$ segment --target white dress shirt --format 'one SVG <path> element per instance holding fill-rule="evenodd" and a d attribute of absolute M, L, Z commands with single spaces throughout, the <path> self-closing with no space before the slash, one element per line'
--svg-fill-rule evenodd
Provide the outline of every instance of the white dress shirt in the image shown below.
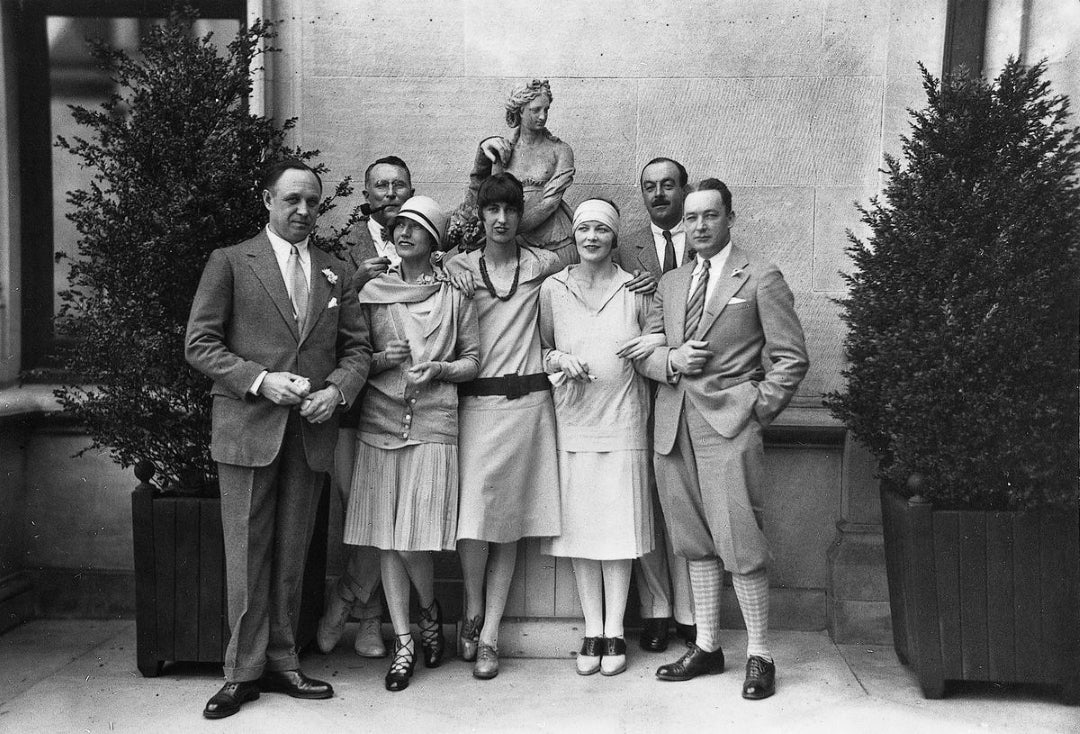
<path fill-rule="evenodd" d="M 709 275 L 709 280 L 706 286 L 705 298 L 703 306 L 702 317 L 703 318 L 714 293 L 731 250 L 731 240 L 717 253 L 708 259 L 710 264 Z M 704 269 L 699 257 L 692 274 L 687 297 L 687 305 L 694 291 Z M 669 383 L 676 383 L 681 375 L 672 367 L 671 358 L 674 348 L 668 352 L 667 374 Z"/>
<path fill-rule="evenodd" d="M 265 230 L 267 237 L 271 244 L 283 280 L 288 291 L 291 282 L 288 271 L 288 261 L 293 245 L 276 234 L 267 226 Z M 311 261 L 307 237 L 303 241 L 296 243 L 301 267 L 310 290 L 311 278 Z M 257 395 L 262 383 L 269 371 L 264 370 L 256 378 L 249 389 L 252 394 Z"/>
<path fill-rule="evenodd" d="M 676 259 L 675 266 L 678 267 L 683 264 L 686 248 L 685 231 L 681 218 L 676 226 L 668 230 L 671 234 Z M 650 227 L 659 264 L 663 267 L 665 259 L 666 241 L 663 235 L 664 229 L 650 221 Z"/>
<path fill-rule="evenodd" d="M 288 261 L 293 244 L 286 241 L 267 227 L 266 234 L 272 246 L 283 279 L 288 290 L 290 283 L 288 271 Z M 311 276 L 311 262 L 308 241 L 308 237 L 296 244 L 301 266 L 310 290 Z"/>
<path fill-rule="evenodd" d="M 383 236 L 384 227 L 380 224 L 373 217 L 368 220 L 367 225 L 372 241 L 379 256 L 389 258 L 391 266 L 397 266 L 400 262 L 400 258 L 394 245 L 390 242 L 384 241 Z"/>
<path fill-rule="evenodd" d="M 704 307 L 707 308 L 714 293 L 731 250 L 731 240 L 717 253 L 708 259 L 710 263 L 709 279 L 706 289 Z M 687 301 L 693 293 L 703 271 L 702 261 L 699 259 L 692 273 Z"/>

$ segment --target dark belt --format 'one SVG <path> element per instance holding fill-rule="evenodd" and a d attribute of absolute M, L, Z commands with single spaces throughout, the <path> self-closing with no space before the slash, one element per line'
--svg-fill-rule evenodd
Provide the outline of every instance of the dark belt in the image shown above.
<path fill-rule="evenodd" d="M 526 375 L 518 375 L 513 372 L 500 377 L 480 378 L 458 385 L 459 396 L 478 396 L 501 395 L 512 401 L 527 394 L 550 389 L 550 381 L 545 373 L 538 373 Z"/>

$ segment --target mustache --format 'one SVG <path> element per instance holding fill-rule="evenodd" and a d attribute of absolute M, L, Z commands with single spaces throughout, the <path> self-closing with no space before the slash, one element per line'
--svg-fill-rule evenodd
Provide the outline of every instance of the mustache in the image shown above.
<path fill-rule="evenodd" d="M 372 207 L 367 203 L 361 204 L 360 209 L 362 215 L 369 216 L 374 213 L 378 213 L 391 207 L 399 207 L 402 205 L 396 202 L 377 207 Z"/>
<path fill-rule="evenodd" d="M 670 204 L 670 200 L 663 196 L 656 196 L 652 201 L 652 205 Z"/>

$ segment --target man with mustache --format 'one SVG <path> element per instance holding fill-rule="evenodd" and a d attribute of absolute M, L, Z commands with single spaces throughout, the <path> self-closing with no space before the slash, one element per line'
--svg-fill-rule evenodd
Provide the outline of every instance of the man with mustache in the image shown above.
<path fill-rule="evenodd" d="M 658 282 L 662 275 L 693 258 L 693 250 L 686 245 L 682 220 L 687 171 L 678 161 L 664 157 L 657 157 L 647 163 L 641 171 L 639 182 L 643 203 L 649 215 L 649 225 L 628 235 L 613 253 L 613 259 L 634 275 L 648 271 Z M 639 641 L 641 649 L 652 652 L 661 652 L 667 649 L 670 623 L 673 615 L 678 636 L 691 643 L 695 635 L 689 576 L 686 560 L 675 555 L 654 488 L 655 548 L 635 562 L 636 582 L 639 596 L 642 631 Z"/>
<path fill-rule="evenodd" d="M 324 614 L 317 629 L 316 642 L 322 653 L 330 653 L 338 643 L 350 617 L 358 619 L 359 625 L 354 642 L 354 650 L 360 657 L 383 658 L 387 652 L 381 633 L 382 596 L 379 557 L 375 548 L 342 544 L 343 573 L 327 590 Z M 369 281 L 401 261 L 385 229 L 387 223 L 414 193 L 408 165 L 396 155 L 376 159 L 365 171 L 364 207 L 366 221 L 353 228 L 344 257 L 357 269 L 353 284 L 357 292 Z M 341 498 L 343 511 L 348 507 L 356 450 L 359 400 L 356 407 L 341 418 L 335 455 L 334 480 Z"/>
<path fill-rule="evenodd" d="M 308 678 L 299 668 L 295 638 L 305 562 L 325 473 L 331 467 L 337 434 L 336 411 L 354 402 L 368 374 L 372 348 L 354 289 L 350 288 L 351 267 L 309 243 L 323 193 L 318 174 L 299 160 L 287 160 L 272 165 L 264 177 L 261 196 L 269 215 L 266 229 L 248 241 L 212 252 L 207 262 L 190 311 L 185 344 L 186 361 L 213 380 L 211 455 L 218 464 L 226 566 L 230 636 L 224 662 L 225 686 L 207 702 L 203 716 L 216 720 L 237 713 L 243 703 L 259 698 L 262 692 L 277 692 L 304 699 L 324 699 L 334 695 L 330 684 Z"/>

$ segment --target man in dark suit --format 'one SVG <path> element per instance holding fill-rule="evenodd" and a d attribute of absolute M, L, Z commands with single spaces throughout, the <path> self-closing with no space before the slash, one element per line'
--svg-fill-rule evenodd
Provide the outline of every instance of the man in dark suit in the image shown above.
<path fill-rule="evenodd" d="M 359 621 L 353 649 L 359 657 L 384 658 L 387 652 L 381 633 L 382 595 L 380 591 L 381 572 L 377 551 L 370 547 L 343 545 L 342 557 L 343 573 L 327 590 L 323 616 L 318 625 L 316 642 L 321 652 L 328 653 L 340 642 L 347 621 L 352 617 Z M 365 219 L 351 231 L 344 256 L 356 271 L 352 285 L 358 290 L 369 280 L 400 261 L 395 248 L 384 233 L 387 222 L 414 193 L 408 165 L 398 156 L 387 156 L 374 161 L 365 171 L 364 205 Z M 355 462 L 359 401 L 357 405 L 341 418 L 335 455 L 334 482 L 338 489 L 343 511 L 347 511 Z"/>
<path fill-rule="evenodd" d="M 297 698 L 325 699 L 334 695 L 330 684 L 307 678 L 299 668 L 295 639 L 304 568 L 324 473 L 331 468 L 337 435 L 335 411 L 353 402 L 366 378 L 370 360 L 368 333 L 354 291 L 348 287 L 352 272 L 348 266 L 308 243 L 323 192 L 318 176 L 300 160 L 275 163 L 264 177 L 262 196 L 270 217 L 266 229 L 251 240 L 211 253 L 190 310 L 185 355 L 190 365 L 213 379 L 211 456 L 218 462 L 225 545 L 230 638 L 225 657 L 225 685 L 205 706 L 204 717 L 221 718 L 237 713 L 242 703 L 258 698 L 261 692 L 282 692 Z"/>
<path fill-rule="evenodd" d="M 688 182 L 686 169 L 674 159 L 659 157 L 648 162 L 641 171 L 639 182 L 643 203 L 651 220 L 648 225 L 620 238 L 614 259 L 625 269 L 633 273 L 649 272 L 658 282 L 662 275 L 693 257 L 692 248 L 687 248 L 682 222 L 685 188 Z M 686 560 L 675 555 L 661 512 L 653 513 L 657 517 L 654 549 L 634 562 L 643 628 L 638 644 L 646 651 L 661 652 L 667 649 L 670 620 L 674 616 L 678 635 L 688 642 L 692 642 L 695 634 L 688 568 Z"/>
<path fill-rule="evenodd" d="M 769 587 L 766 569 L 770 556 L 760 523 L 764 478 L 762 430 L 787 406 L 809 367 L 802 329 L 791 292 L 777 266 L 750 255 L 731 242 L 730 228 L 735 218 L 730 190 L 718 179 L 706 179 L 691 187 L 684 203 L 683 220 L 688 242 L 697 255 L 694 260 L 662 276 L 647 331 L 666 334 L 667 347 L 657 349 L 643 362 L 642 371 L 659 383 L 654 408 L 655 466 L 662 505 L 676 554 L 688 558 L 698 639 L 677 662 L 658 668 L 658 679 L 680 681 L 723 670 L 724 659 L 717 634 L 723 569 L 730 570 L 748 634 L 746 674 L 741 695 L 748 699 L 763 699 L 775 692 L 775 665 L 767 644 Z"/>

